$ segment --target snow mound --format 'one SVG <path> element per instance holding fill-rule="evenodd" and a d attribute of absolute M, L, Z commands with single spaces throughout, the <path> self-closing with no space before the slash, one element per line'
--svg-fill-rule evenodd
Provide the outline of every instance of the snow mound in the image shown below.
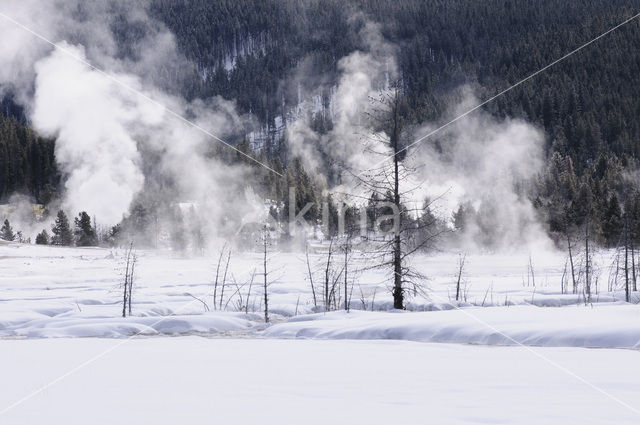
<path fill-rule="evenodd" d="M 0 328 L 0 336 L 25 337 L 29 338 L 74 337 L 95 337 L 118 338 L 136 335 L 177 335 L 199 333 L 219 333 L 237 331 L 245 331 L 252 327 L 252 323 L 247 316 L 239 313 L 214 312 L 196 315 L 150 316 L 144 317 L 132 316 L 125 318 L 101 317 L 93 317 L 45 318 L 36 319 L 25 322 L 21 322 L 15 326 L 5 323 Z"/>
<path fill-rule="evenodd" d="M 562 347 L 621 348 L 640 349 L 640 306 L 611 304 L 592 307 L 541 308 L 533 306 L 517 306 L 506 308 L 469 308 L 443 311 L 421 312 L 370 312 L 358 311 L 308 315 L 292 318 L 287 322 L 274 325 L 264 331 L 264 336 L 282 338 L 355 339 L 366 340 L 391 339 L 425 342 L 460 343 L 491 345 L 516 345 Z"/>

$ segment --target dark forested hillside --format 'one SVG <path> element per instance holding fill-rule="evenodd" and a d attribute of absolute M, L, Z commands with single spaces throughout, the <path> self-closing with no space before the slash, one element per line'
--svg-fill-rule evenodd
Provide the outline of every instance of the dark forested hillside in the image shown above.
<path fill-rule="evenodd" d="M 282 83 L 304 59 L 312 61 L 311 69 L 330 78 L 339 59 L 359 46 L 357 20 L 350 19 L 359 10 L 373 21 L 381 23 L 386 38 L 399 46 L 399 61 L 406 92 L 418 120 L 438 120 L 449 105 L 457 100 L 455 88 L 470 83 L 480 97 L 488 97 L 556 59 L 630 16 L 633 10 L 631 2 L 599 0 L 579 3 L 547 0 L 537 2 L 488 0 L 484 2 L 406 0 L 402 1 L 330 0 L 303 1 L 283 0 L 254 1 L 152 0 L 154 13 L 176 34 L 183 50 L 207 76 L 188 88 L 193 96 L 221 95 L 238 101 L 241 108 L 254 113 L 267 122 L 295 105 L 298 100 L 294 92 Z M 571 156 L 577 169 L 581 169 L 603 151 L 610 151 L 618 155 L 639 155 L 639 144 L 633 142 L 640 134 L 637 113 L 640 109 L 640 56 L 636 54 L 640 45 L 640 34 L 636 23 L 612 34 L 488 106 L 491 113 L 526 118 L 544 126 L 554 149 Z M 235 61 L 228 71 L 224 65 L 231 58 Z"/>
<path fill-rule="evenodd" d="M 6 198 L 15 192 L 33 194 L 40 202 L 47 203 L 52 198 L 58 178 L 54 160 L 54 142 L 40 137 L 26 125 L 20 123 L 16 118 L 0 115 L 0 198 Z"/>
<path fill-rule="evenodd" d="M 489 0 L 483 1 L 451 0 L 148 0 L 150 13 L 173 32 L 184 55 L 195 64 L 181 80 L 181 93 L 188 98 L 219 96 L 236 100 L 240 110 L 254 114 L 267 127 L 299 102 L 293 80 L 302 64 L 329 87 L 336 75 L 338 59 L 361 47 L 358 31 L 366 20 L 378 22 L 386 40 L 396 45 L 402 83 L 414 121 L 443 121 L 443 113 L 462 98 L 459 88 L 469 84 L 480 99 L 491 96 L 638 12 L 638 2 L 618 0 L 563 1 Z M 640 28 L 638 22 L 631 22 L 485 107 L 494 116 L 522 117 L 542 127 L 546 133 L 550 175 L 543 176 L 536 203 L 554 231 L 564 219 L 559 218 L 581 187 L 596 199 L 603 222 L 612 197 L 636 189 L 623 181 L 623 172 L 635 166 L 640 150 Z M 56 182 L 50 144 L 33 136 L 14 120 L 2 120 L 0 195 L 5 196 L 18 188 L 39 194 L 44 185 Z M 574 181 L 568 189 L 559 182 L 559 173 L 569 174 Z M 127 28 L 119 27 L 115 30 L 126 39 Z M 295 84 L 317 84 L 313 78 Z"/>

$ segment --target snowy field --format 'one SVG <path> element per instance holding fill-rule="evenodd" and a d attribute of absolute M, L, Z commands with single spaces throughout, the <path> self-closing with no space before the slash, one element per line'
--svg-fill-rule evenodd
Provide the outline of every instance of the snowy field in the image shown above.
<path fill-rule="evenodd" d="M 218 253 L 188 259 L 168 252 L 139 251 L 131 317 L 122 318 L 121 290 L 123 250 L 44 247 L 5 243 L 0 246 L 0 371 L 4 385 L 0 386 L 0 424 L 111 424 L 119 422 L 135 424 L 248 424 L 376 424 L 380 423 L 513 424 L 633 424 L 640 422 L 640 305 L 625 302 L 621 285 L 609 279 L 613 253 L 603 251 L 596 256 L 598 288 L 587 305 L 582 294 L 560 293 L 566 258 L 563 253 L 469 254 L 463 276 L 464 301 L 453 302 L 459 255 L 447 253 L 421 257 L 414 264 L 428 277 L 429 297 L 413 297 L 406 312 L 390 312 L 391 300 L 383 271 L 360 271 L 350 293 L 352 312 L 324 312 L 314 305 L 304 254 L 270 253 L 270 326 L 263 323 L 261 276 L 256 277 L 249 292 L 250 275 L 260 272 L 260 253 L 232 253 L 224 295 L 212 300 Z M 314 276 L 322 276 L 326 253 L 309 254 Z M 355 255 L 350 268 L 366 269 L 367 259 Z"/>
<path fill-rule="evenodd" d="M 181 337 L 133 339 L 113 349 L 119 341 L 111 339 L 48 339 L 13 341 L 0 341 L 0 361 L 4 385 L 0 386 L 0 402 L 3 408 L 30 394 L 90 358 L 111 349 L 109 353 L 39 392 L 0 415 L 0 423 L 18 425 L 45 423 L 73 425 L 142 424 L 265 424 L 505 424 L 637 424 L 640 419 L 640 373 L 638 352 L 628 350 L 592 350 L 576 348 L 539 348 L 535 351 L 558 365 L 551 365 L 523 347 L 486 347 L 466 345 L 427 344 L 398 341 L 325 341 Z M 580 379 L 560 370 L 557 366 L 570 368 Z"/>
<path fill-rule="evenodd" d="M 378 270 L 358 272 L 347 287 L 352 313 L 337 312 L 323 313 L 320 299 L 314 307 L 305 254 L 274 252 L 269 255 L 269 307 L 273 325 L 264 331 L 261 255 L 257 253 L 232 253 L 224 291 L 219 285 L 215 302 L 213 298 L 218 253 L 188 259 L 168 252 L 139 251 L 131 317 L 122 318 L 121 282 L 124 265 L 124 250 L 65 248 L 3 243 L 0 247 L 0 337 L 123 337 L 132 335 L 228 334 L 299 337 L 386 339 L 390 338 L 440 342 L 466 342 L 486 344 L 513 344 L 509 337 L 520 343 L 536 345 L 638 348 L 640 333 L 640 309 L 636 303 L 626 304 L 621 286 L 610 282 L 609 269 L 613 256 L 611 252 L 602 252 L 594 259 L 599 271 L 591 304 L 585 304 L 582 289 L 576 294 L 561 294 L 561 283 L 566 260 L 562 253 L 540 253 L 468 255 L 462 277 L 461 302 L 454 302 L 458 255 L 449 253 L 421 257 L 414 263 L 427 277 L 428 297 L 417 295 L 410 300 L 407 313 L 389 313 L 392 301 L 385 273 Z M 319 300 L 326 253 L 310 254 L 310 263 L 316 282 L 316 296 Z M 351 270 L 366 269 L 369 262 L 355 254 L 349 265 Z M 343 289 L 337 288 L 338 303 L 343 306 Z M 255 271 L 254 284 L 248 285 Z M 632 293 L 635 303 L 639 293 Z"/>

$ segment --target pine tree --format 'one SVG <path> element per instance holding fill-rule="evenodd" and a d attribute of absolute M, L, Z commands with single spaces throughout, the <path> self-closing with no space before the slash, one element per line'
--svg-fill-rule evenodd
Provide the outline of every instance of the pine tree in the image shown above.
<path fill-rule="evenodd" d="M 608 246 L 614 246 L 619 243 L 620 235 L 620 231 L 623 226 L 622 212 L 618 198 L 614 192 L 608 201 L 606 208 L 603 213 L 602 222 L 602 227 L 603 235 Z"/>
<path fill-rule="evenodd" d="M 67 216 L 64 211 L 60 210 L 57 215 L 52 231 L 53 235 L 52 240 L 52 245 L 69 246 L 73 245 L 74 240 L 73 236 Z"/>
<path fill-rule="evenodd" d="M 202 255 L 204 251 L 205 245 L 204 225 L 202 221 L 196 211 L 194 206 L 192 205 L 189 212 L 189 224 L 191 236 L 192 248 L 193 252 L 197 254 Z"/>
<path fill-rule="evenodd" d="M 97 236 L 94 228 L 93 228 L 90 216 L 86 212 L 82 211 L 79 215 L 74 221 L 75 227 L 75 232 L 76 242 L 77 246 L 97 246 Z"/>
<path fill-rule="evenodd" d="M 186 247 L 186 241 L 185 228 L 183 216 L 181 211 L 179 207 L 176 207 L 173 212 L 173 214 L 170 232 L 170 239 L 172 250 L 178 252 L 183 252 Z"/>
<path fill-rule="evenodd" d="M 50 238 L 48 232 L 44 228 L 43 231 L 36 236 L 35 243 L 38 245 L 48 245 L 50 241 Z"/>
<path fill-rule="evenodd" d="M 7 241 L 14 241 L 15 239 L 15 235 L 8 219 L 5 219 L 3 226 L 0 229 L 0 238 Z"/>

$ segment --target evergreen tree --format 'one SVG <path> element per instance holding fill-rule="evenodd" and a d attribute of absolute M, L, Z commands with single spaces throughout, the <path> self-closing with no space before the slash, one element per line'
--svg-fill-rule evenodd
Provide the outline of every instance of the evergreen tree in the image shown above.
<path fill-rule="evenodd" d="M 79 216 L 74 220 L 75 228 L 75 234 L 76 242 L 77 246 L 97 246 L 97 237 L 95 229 L 93 228 L 90 216 L 84 211 L 79 214 Z"/>
<path fill-rule="evenodd" d="M 44 228 L 43 231 L 36 236 L 35 243 L 39 245 L 48 245 L 50 242 L 50 238 L 48 232 Z"/>
<path fill-rule="evenodd" d="M 185 228 L 183 216 L 180 208 L 176 207 L 173 212 L 170 232 L 170 240 L 171 246 L 173 251 L 179 252 L 183 252 L 186 247 L 186 241 Z"/>
<path fill-rule="evenodd" d="M 177 88 L 189 99 L 219 96 L 236 101 L 239 112 L 251 114 L 264 130 L 264 147 L 257 154 L 247 138 L 237 137 L 238 149 L 268 162 L 277 171 L 292 177 L 288 182 L 258 168 L 247 158 L 225 149 L 228 161 L 255 167 L 255 190 L 278 201 L 288 202 L 288 187 L 294 187 L 301 202 L 320 197 L 305 188 L 311 184 L 296 170 L 298 163 L 287 158 L 286 137 L 279 135 L 273 117 L 283 117 L 284 127 L 305 98 L 309 82 L 317 78 L 299 79 L 302 63 L 326 79 L 325 89 L 319 88 L 321 101 L 310 122 L 310 130 L 321 136 L 333 127 L 331 91 L 340 75 L 340 59 L 362 47 L 362 18 L 354 19 L 354 11 L 379 24 L 385 40 L 398 47 L 395 57 L 413 122 L 436 122 L 463 98 L 458 88 L 470 83 L 482 100 L 576 47 L 576 39 L 588 39 L 612 27 L 630 7 L 626 0 L 594 0 L 580 4 L 550 0 L 483 1 L 449 0 L 444 8 L 441 0 L 327 0 L 300 2 L 283 0 L 149 0 L 149 13 L 173 33 L 180 50 L 193 65 L 180 68 L 175 64 L 165 64 L 155 75 L 164 86 Z M 604 216 L 611 215 L 610 196 L 625 197 L 616 180 L 618 166 L 634 171 L 634 159 L 640 157 L 640 119 L 640 61 L 631 60 L 640 46 L 640 33 L 627 26 L 607 37 L 609 45 L 593 44 L 568 61 L 487 105 L 486 111 L 499 117 L 523 118 L 542 128 L 550 141 L 544 148 L 549 155 L 550 174 L 532 196 L 551 233 L 578 226 L 583 217 L 573 205 L 580 181 L 592 179 L 588 184 L 593 197 L 594 223 L 601 222 L 609 234 L 617 232 Z M 61 180 L 55 161 L 55 141 L 41 138 L 28 125 L 23 110 L 8 97 L 0 99 L 0 199 L 19 191 L 30 193 L 42 205 L 54 199 Z M 159 219 L 156 210 L 148 204 L 123 223 L 123 233 L 135 236 L 137 245 L 155 246 Z M 137 43 L 147 30 L 116 7 L 118 18 L 112 29 L 118 52 L 124 58 L 135 54 Z M 232 69 L 225 69 L 230 52 L 243 52 L 232 59 Z M 337 183 L 340 177 L 329 171 L 326 176 L 330 184 Z M 306 215 L 308 219 L 318 218 L 313 208 Z M 636 182 L 629 194 L 640 187 Z M 287 205 L 282 218 L 290 213 Z"/>
<path fill-rule="evenodd" d="M 203 254 L 205 246 L 204 223 L 203 223 L 193 205 L 190 208 L 188 217 L 189 219 L 189 225 L 191 236 L 192 249 L 194 253 L 201 255 Z"/>
<path fill-rule="evenodd" d="M 118 246 L 121 242 L 122 230 L 122 224 L 118 224 L 111 227 L 107 232 L 104 238 L 104 242 L 110 247 L 114 247 Z"/>
<path fill-rule="evenodd" d="M 65 212 L 61 210 L 59 210 L 54 224 L 52 228 L 53 237 L 51 241 L 53 245 L 66 246 L 72 246 L 74 241 L 68 218 Z"/>
<path fill-rule="evenodd" d="M 6 241 L 14 241 L 16 236 L 15 235 L 8 219 L 5 219 L 3 226 L 0 229 L 0 238 Z"/>
<path fill-rule="evenodd" d="M 615 246 L 620 242 L 621 232 L 620 232 L 623 227 L 623 220 L 621 207 L 615 192 L 611 197 L 604 212 L 604 216 L 602 218 L 602 231 L 605 241 L 608 246 Z"/>

